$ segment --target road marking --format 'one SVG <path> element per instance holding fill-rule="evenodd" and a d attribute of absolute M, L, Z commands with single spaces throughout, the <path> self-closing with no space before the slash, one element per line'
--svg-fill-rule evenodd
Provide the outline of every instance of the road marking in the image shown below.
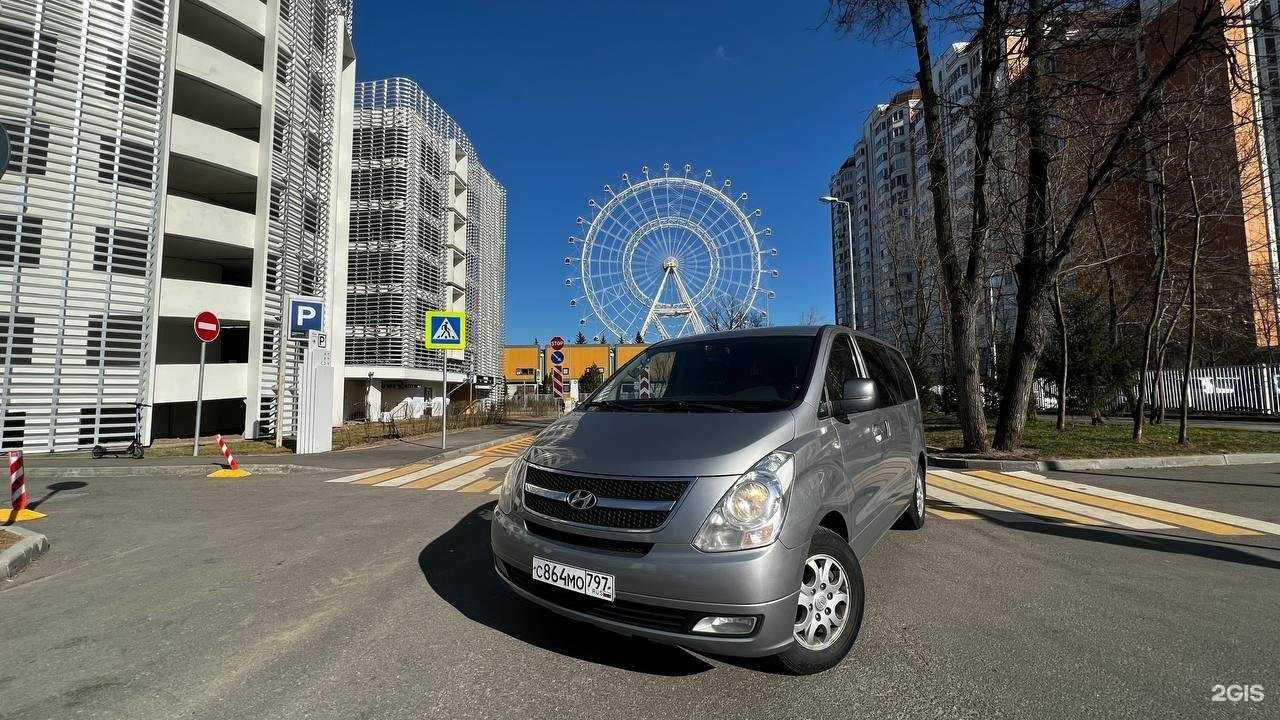
<path fill-rule="evenodd" d="M 374 475 L 354 481 L 354 485 L 377 485 L 391 478 L 400 476 L 406 473 L 410 473 L 430 467 L 430 465 L 420 464 L 414 464 L 406 465 L 389 472 L 378 475 Z"/>
<path fill-rule="evenodd" d="M 393 468 L 380 468 L 353 475 L 327 480 L 328 483 L 350 483 L 368 477 L 387 472 Z"/>
<path fill-rule="evenodd" d="M 1073 491 L 1080 493 L 1178 513 L 1184 515 L 1220 522 L 1225 524 L 1272 534 L 1280 535 L 1280 524 L 1263 521 L 1166 501 L 1131 494 L 1076 482 L 1051 478 L 1025 471 L 1013 471 L 1006 474 L 1041 484 Z"/>
<path fill-rule="evenodd" d="M 433 486 L 434 490 L 457 490 L 479 479 L 484 478 L 490 469 L 504 467 L 513 462 L 514 458 L 486 458 L 489 462 L 459 476 Z"/>
<path fill-rule="evenodd" d="M 1101 526 L 1106 524 L 1093 518 L 1004 494 L 990 491 L 973 485 L 959 482 L 940 475 L 934 470 L 934 486 L 993 504 L 1030 515 L 1052 518 L 1074 523 L 1093 526 Z"/>
<path fill-rule="evenodd" d="M 1023 499 L 1124 527 L 1141 530 L 1172 530 L 1174 526 L 1155 521 L 1146 517 L 1118 512 L 1104 507 L 1100 508 L 1091 503 L 1078 502 L 1078 498 L 1070 498 L 1040 491 L 1036 488 L 1024 486 L 1025 480 L 1006 477 L 994 472 L 977 470 L 963 473 L 942 470 L 938 473 L 951 479 L 980 487 L 995 492 Z"/>
<path fill-rule="evenodd" d="M 518 457 L 535 439 L 531 436 L 522 439 L 493 446 L 481 452 L 481 454 L 503 457 Z"/>
<path fill-rule="evenodd" d="M 403 489 L 420 489 L 434 487 L 479 468 L 485 467 L 494 462 L 495 458 L 487 457 L 471 458 L 468 462 L 466 462 L 455 466 L 444 471 L 400 486 Z"/>
<path fill-rule="evenodd" d="M 430 476 L 469 461 L 476 459 L 475 456 L 466 455 L 431 466 L 417 466 L 424 468 L 398 477 L 377 482 L 376 487 L 399 487 L 424 477 Z"/>
<path fill-rule="evenodd" d="M 1142 503 L 1114 499 L 1099 495 L 1061 488 L 1051 483 L 1046 483 L 1015 477 L 1009 477 L 1007 482 L 1019 484 L 1039 493 L 1076 501 L 1133 515 L 1201 531 L 1211 534 L 1230 536 L 1253 535 L 1262 534 L 1256 531 L 1184 513 L 1149 506 L 1150 499 L 1131 496 L 1143 501 Z"/>
<path fill-rule="evenodd" d="M 493 489 L 501 484 L 502 480 L 497 480 L 481 479 L 462 488 L 457 492 L 466 493 L 482 493 Z"/>

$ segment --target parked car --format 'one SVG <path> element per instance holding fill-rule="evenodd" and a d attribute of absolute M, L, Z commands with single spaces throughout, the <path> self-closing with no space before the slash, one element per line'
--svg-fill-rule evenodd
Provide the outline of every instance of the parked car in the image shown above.
<path fill-rule="evenodd" d="M 775 656 L 794 673 L 820 672 L 837 664 L 853 646 L 863 618 L 864 586 L 859 561 L 895 523 L 918 529 L 924 521 L 926 459 L 919 403 L 907 363 L 895 349 L 840 326 L 757 329 L 695 336 L 653 344 L 616 373 L 582 405 L 544 431 L 507 472 L 490 533 L 496 571 L 520 596 L 568 617 L 621 633 L 726 656 Z"/>

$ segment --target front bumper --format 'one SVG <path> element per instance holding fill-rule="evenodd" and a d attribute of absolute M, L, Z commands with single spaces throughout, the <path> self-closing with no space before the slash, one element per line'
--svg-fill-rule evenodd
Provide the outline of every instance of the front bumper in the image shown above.
<path fill-rule="evenodd" d="M 687 545 L 657 544 L 643 557 L 595 550 L 554 541 L 530 533 L 523 519 L 495 512 L 490 536 L 497 572 L 517 594 L 564 616 L 623 634 L 636 636 L 713 655 L 756 657 L 779 653 L 791 644 L 803 551 L 788 549 L 779 542 L 760 549 L 730 553 L 702 553 Z M 529 575 L 534 555 L 569 565 L 615 575 L 616 602 L 599 600 L 531 580 Z M 689 630 L 699 617 L 716 615 L 756 616 L 756 630 L 745 636 L 694 634 Z"/>

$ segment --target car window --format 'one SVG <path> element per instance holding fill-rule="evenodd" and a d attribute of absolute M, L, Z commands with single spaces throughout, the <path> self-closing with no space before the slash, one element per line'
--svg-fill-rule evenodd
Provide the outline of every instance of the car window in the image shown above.
<path fill-rule="evenodd" d="M 843 385 L 846 380 L 858 377 L 858 372 L 852 349 L 847 336 L 839 335 L 834 339 L 824 378 L 825 397 L 827 402 L 835 401 L 843 399 Z"/>
<path fill-rule="evenodd" d="M 890 348 L 885 351 L 893 363 L 901 394 L 902 402 L 907 402 L 916 399 L 917 395 L 915 381 L 909 366 L 901 352 Z"/>
<path fill-rule="evenodd" d="M 895 368 L 886 348 L 869 339 L 858 337 L 856 340 L 868 373 L 868 377 L 876 384 L 878 407 L 882 408 L 894 406 L 904 401 L 904 395 L 899 385 Z"/>

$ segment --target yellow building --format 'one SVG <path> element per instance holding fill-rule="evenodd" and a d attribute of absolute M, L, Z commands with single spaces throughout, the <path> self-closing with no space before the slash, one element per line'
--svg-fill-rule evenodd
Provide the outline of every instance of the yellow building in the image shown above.
<path fill-rule="evenodd" d="M 607 377 L 645 349 L 645 344 L 626 344 L 614 346 L 602 344 L 566 344 L 562 351 L 564 355 L 563 366 L 569 379 L 578 379 L 585 370 L 593 364 L 601 368 Z M 551 359 L 552 350 L 548 346 L 522 345 L 509 345 L 504 348 L 504 376 L 508 384 L 537 384 L 552 366 Z"/>

